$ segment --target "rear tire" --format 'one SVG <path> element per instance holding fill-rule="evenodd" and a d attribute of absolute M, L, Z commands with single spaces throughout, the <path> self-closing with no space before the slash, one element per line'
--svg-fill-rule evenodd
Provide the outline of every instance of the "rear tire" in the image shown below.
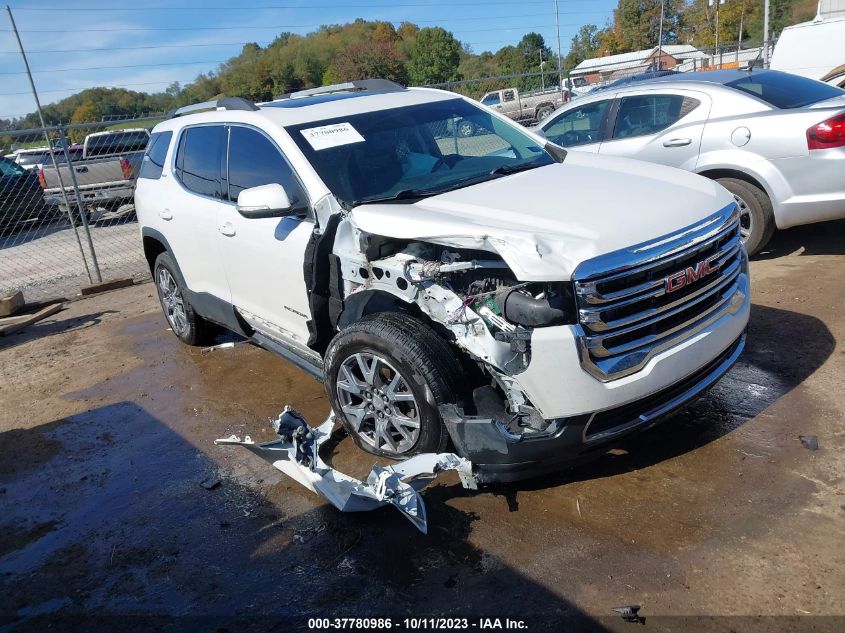
<path fill-rule="evenodd" d="M 379 313 L 364 317 L 335 336 L 328 346 L 324 362 L 324 382 L 333 409 L 356 444 L 365 452 L 396 459 L 419 453 L 444 451 L 448 445 L 449 436 L 438 412 L 438 405 L 458 402 L 462 375 L 458 360 L 449 345 L 422 321 L 400 313 Z"/>
<path fill-rule="evenodd" d="M 189 345 L 201 345 L 207 343 L 213 338 L 214 328 L 200 316 L 196 312 L 188 300 L 185 291 L 186 286 L 178 267 L 169 252 L 163 252 L 155 260 L 153 275 L 162 309 L 173 332 L 181 341 Z"/>
<path fill-rule="evenodd" d="M 740 219 L 742 239 L 750 256 L 758 253 L 764 248 L 774 234 L 775 226 L 771 201 L 765 192 L 758 187 L 746 181 L 734 178 L 720 178 L 716 181 L 732 193 L 740 209 Z"/>
<path fill-rule="evenodd" d="M 537 122 L 539 123 L 545 120 L 555 109 L 549 106 L 540 107 L 537 111 L 536 116 Z"/>

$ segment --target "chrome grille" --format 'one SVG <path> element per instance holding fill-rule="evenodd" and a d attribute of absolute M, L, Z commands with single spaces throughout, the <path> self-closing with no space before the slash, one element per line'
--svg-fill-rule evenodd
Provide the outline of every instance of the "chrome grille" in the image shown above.
<path fill-rule="evenodd" d="M 601 256 L 583 263 L 575 272 L 574 278 L 579 320 L 578 330 L 581 361 L 585 369 L 605 382 L 640 370 L 653 355 L 693 335 L 727 311 L 738 311 L 747 292 L 747 260 L 740 239 L 738 210 L 732 204 L 701 222 L 659 239 Z M 670 277 L 678 286 L 668 291 Z"/>

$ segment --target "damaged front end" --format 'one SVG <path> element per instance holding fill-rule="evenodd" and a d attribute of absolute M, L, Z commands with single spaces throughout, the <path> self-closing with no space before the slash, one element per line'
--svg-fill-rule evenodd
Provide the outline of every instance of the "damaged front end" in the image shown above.
<path fill-rule="evenodd" d="M 288 406 L 271 424 L 281 439 L 257 445 L 248 435 L 242 439 L 235 435 L 215 440 L 215 445 L 240 445 L 254 453 L 311 491 L 322 496 L 338 509 L 345 512 L 369 511 L 390 504 L 398 510 L 422 533 L 427 533 L 427 517 L 424 503 L 419 491 L 443 471 L 452 470 L 457 472 L 464 488 L 477 489 L 470 461 L 451 453 L 421 454 L 390 466 L 373 466 L 365 482 L 340 472 L 325 463 L 320 454 L 322 447 L 332 435 L 336 420 L 333 413 L 319 427 L 311 427 L 299 413 Z"/>

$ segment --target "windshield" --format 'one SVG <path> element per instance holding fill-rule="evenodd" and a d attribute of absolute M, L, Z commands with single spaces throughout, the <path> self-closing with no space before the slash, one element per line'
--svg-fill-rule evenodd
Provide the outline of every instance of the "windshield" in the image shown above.
<path fill-rule="evenodd" d="M 550 164 L 556 161 L 531 137 L 480 108 L 460 99 L 455 99 L 312 122 L 286 128 L 324 182 L 340 201 L 348 206 L 389 198 L 420 198 L 499 177 L 514 172 Z"/>
<path fill-rule="evenodd" d="M 845 91 L 815 80 L 787 73 L 771 72 L 752 72 L 741 78 L 726 84 L 728 86 L 754 96 L 779 109 L 789 109 L 803 107 L 839 96 L 845 95 Z"/>
<path fill-rule="evenodd" d="M 75 162 L 81 160 L 83 155 L 82 149 L 68 149 L 68 155 L 71 162 Z M 57 153 L 56 158 L 56 163 L 66 163 L 65 155 L 63 151 Z"/>
<path fill-rule="evenodd" d="M 19 165 L 29 166 L 30 165 L 35 165 L 43 163 L 48 159 L 48 154 L 43 152 L 34 153 L 30 152 L 31 153 L 22 153 L 18 155 L 17 161 Z"/>

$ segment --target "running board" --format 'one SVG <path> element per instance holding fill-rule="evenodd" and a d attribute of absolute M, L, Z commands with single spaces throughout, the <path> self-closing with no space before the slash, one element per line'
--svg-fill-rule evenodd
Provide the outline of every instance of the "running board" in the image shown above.
<path fill-rule="evenodd" d="M 251 338 L 254 343 L 282 357 L 304 371 L 308 373 L 318 380 L 322 381 L 323 377 L 322 363 L 317 356 L 309 356 L 302 352 L 286 345 L 259 332 L 255 332 Z"/>

